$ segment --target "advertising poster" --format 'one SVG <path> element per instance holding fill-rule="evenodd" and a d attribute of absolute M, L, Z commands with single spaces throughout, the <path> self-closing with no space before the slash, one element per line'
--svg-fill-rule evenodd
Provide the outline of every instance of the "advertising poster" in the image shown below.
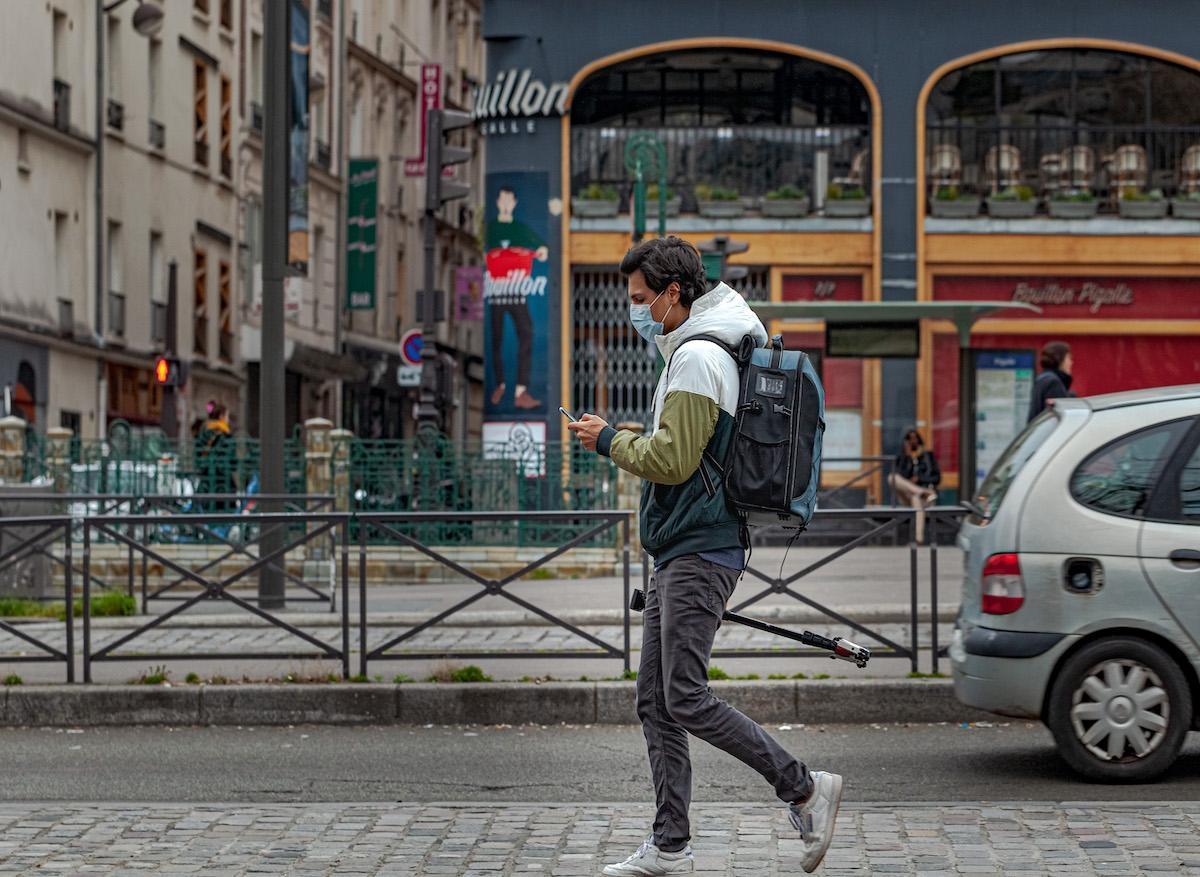
<path fill-rule="evenodd" d="M 483 284 L 485 351 L 485 417 L 491 420 L 508 418 L 535 419 L 547 412 L 549 320 L 549 248 L 548 175 L 544 172 L 506 172 L 488 174 L 485 207 L 485 266 Z"/>
<path fill-rule="evenodd" d="M 376 300 L 375 290 L 376 274 L 378 180 L 378 161 L 374 159 L 351 159 L 348 164 L 349 182 L 347 197 L 347 309 L 374 309 Z"/>
<path fill-rule="evenodd" d="M 308 251 L 308 190 L 309 74 L 310 36 L 308 4 L 303 0 L 291 0 L 289 7 L 290 46 L 289 88 L 288 249 L 288 264 L 303 273 L 307 273 Z"/>
<path fill-rule="evenodd" d="M 1033 350 L 976 351 L 976 425 L 975 429 L 976 449 L 976 483 L 981 482 L 1007 446 L 1025 426 L 1030 402 L 1034 377 L 1035 356 Z"/>

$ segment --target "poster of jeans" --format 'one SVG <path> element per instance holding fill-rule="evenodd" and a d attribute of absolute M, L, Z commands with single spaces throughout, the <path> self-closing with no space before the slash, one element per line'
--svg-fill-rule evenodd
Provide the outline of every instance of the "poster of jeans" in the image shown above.
<path fill-rule="evenodd" d="M 483 289 L 485 344 L 485 415 L 490 419 L 504 418 L 533 419 L 547 411 L 550 271 L 549 246 L 548 175 L 544 172 L 502 172 L 487 175 L 484 285 Z"/>

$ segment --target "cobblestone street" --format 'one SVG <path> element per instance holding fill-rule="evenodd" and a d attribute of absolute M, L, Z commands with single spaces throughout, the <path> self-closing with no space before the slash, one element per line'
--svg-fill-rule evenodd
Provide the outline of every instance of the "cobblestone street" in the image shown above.
<path fill-rule="evenodd" d="M 653 812 L 646 804 L 523 804 L 455 804 L 183 805 L 0 805 L 0 873 L 231 875 L 235 874 L 492 875 L 511 874 L 592 875 L 606 862 L 623 858 L 643 839 Z M 1200 874 L 1200 805 L 1134 803 L 1093 805 L 1020 804 L 896 805 L 847 804 L 841 811 L 835 840 L 822 871 L 827 875 L 894 874 L 1082 874 L 1087 875 Z M 716 875 L 789 875 L 799 873 L 800 844 L 780 808 L 749 804 L 696 804 L 692 809 L 696 871 Z"/>

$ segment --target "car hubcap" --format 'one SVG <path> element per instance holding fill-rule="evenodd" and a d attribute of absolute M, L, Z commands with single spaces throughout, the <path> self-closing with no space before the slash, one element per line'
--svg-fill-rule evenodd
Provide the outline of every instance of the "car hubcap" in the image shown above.
<path fill-rule="evenodd" d="M 1094 755 L 1104 761 L 1131 761 L 1146 757 L 1160 745 L 1166 733 L 1170 715 L 1169 700 L 1160 680 L 1151 669 L 1135 661 L 1114 658 L 1090 669 L 1073 695 L 1071 715 L 1074 732 L 1082 744 Z"/>

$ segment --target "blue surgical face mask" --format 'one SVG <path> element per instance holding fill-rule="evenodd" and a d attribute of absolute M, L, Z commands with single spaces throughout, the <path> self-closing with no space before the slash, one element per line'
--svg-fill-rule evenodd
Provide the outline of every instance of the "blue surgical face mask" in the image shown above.
<path fill-rule="evenodd" d="M 630 319 L 636 331 L 648 342 L 653 343 L 655 336 L 666 333 L 662 321 L 654 321 L 652 313 L 652 307 L 666 290 L 663 290 L 650 304 L 630 304 L 629 313 Z"/>

